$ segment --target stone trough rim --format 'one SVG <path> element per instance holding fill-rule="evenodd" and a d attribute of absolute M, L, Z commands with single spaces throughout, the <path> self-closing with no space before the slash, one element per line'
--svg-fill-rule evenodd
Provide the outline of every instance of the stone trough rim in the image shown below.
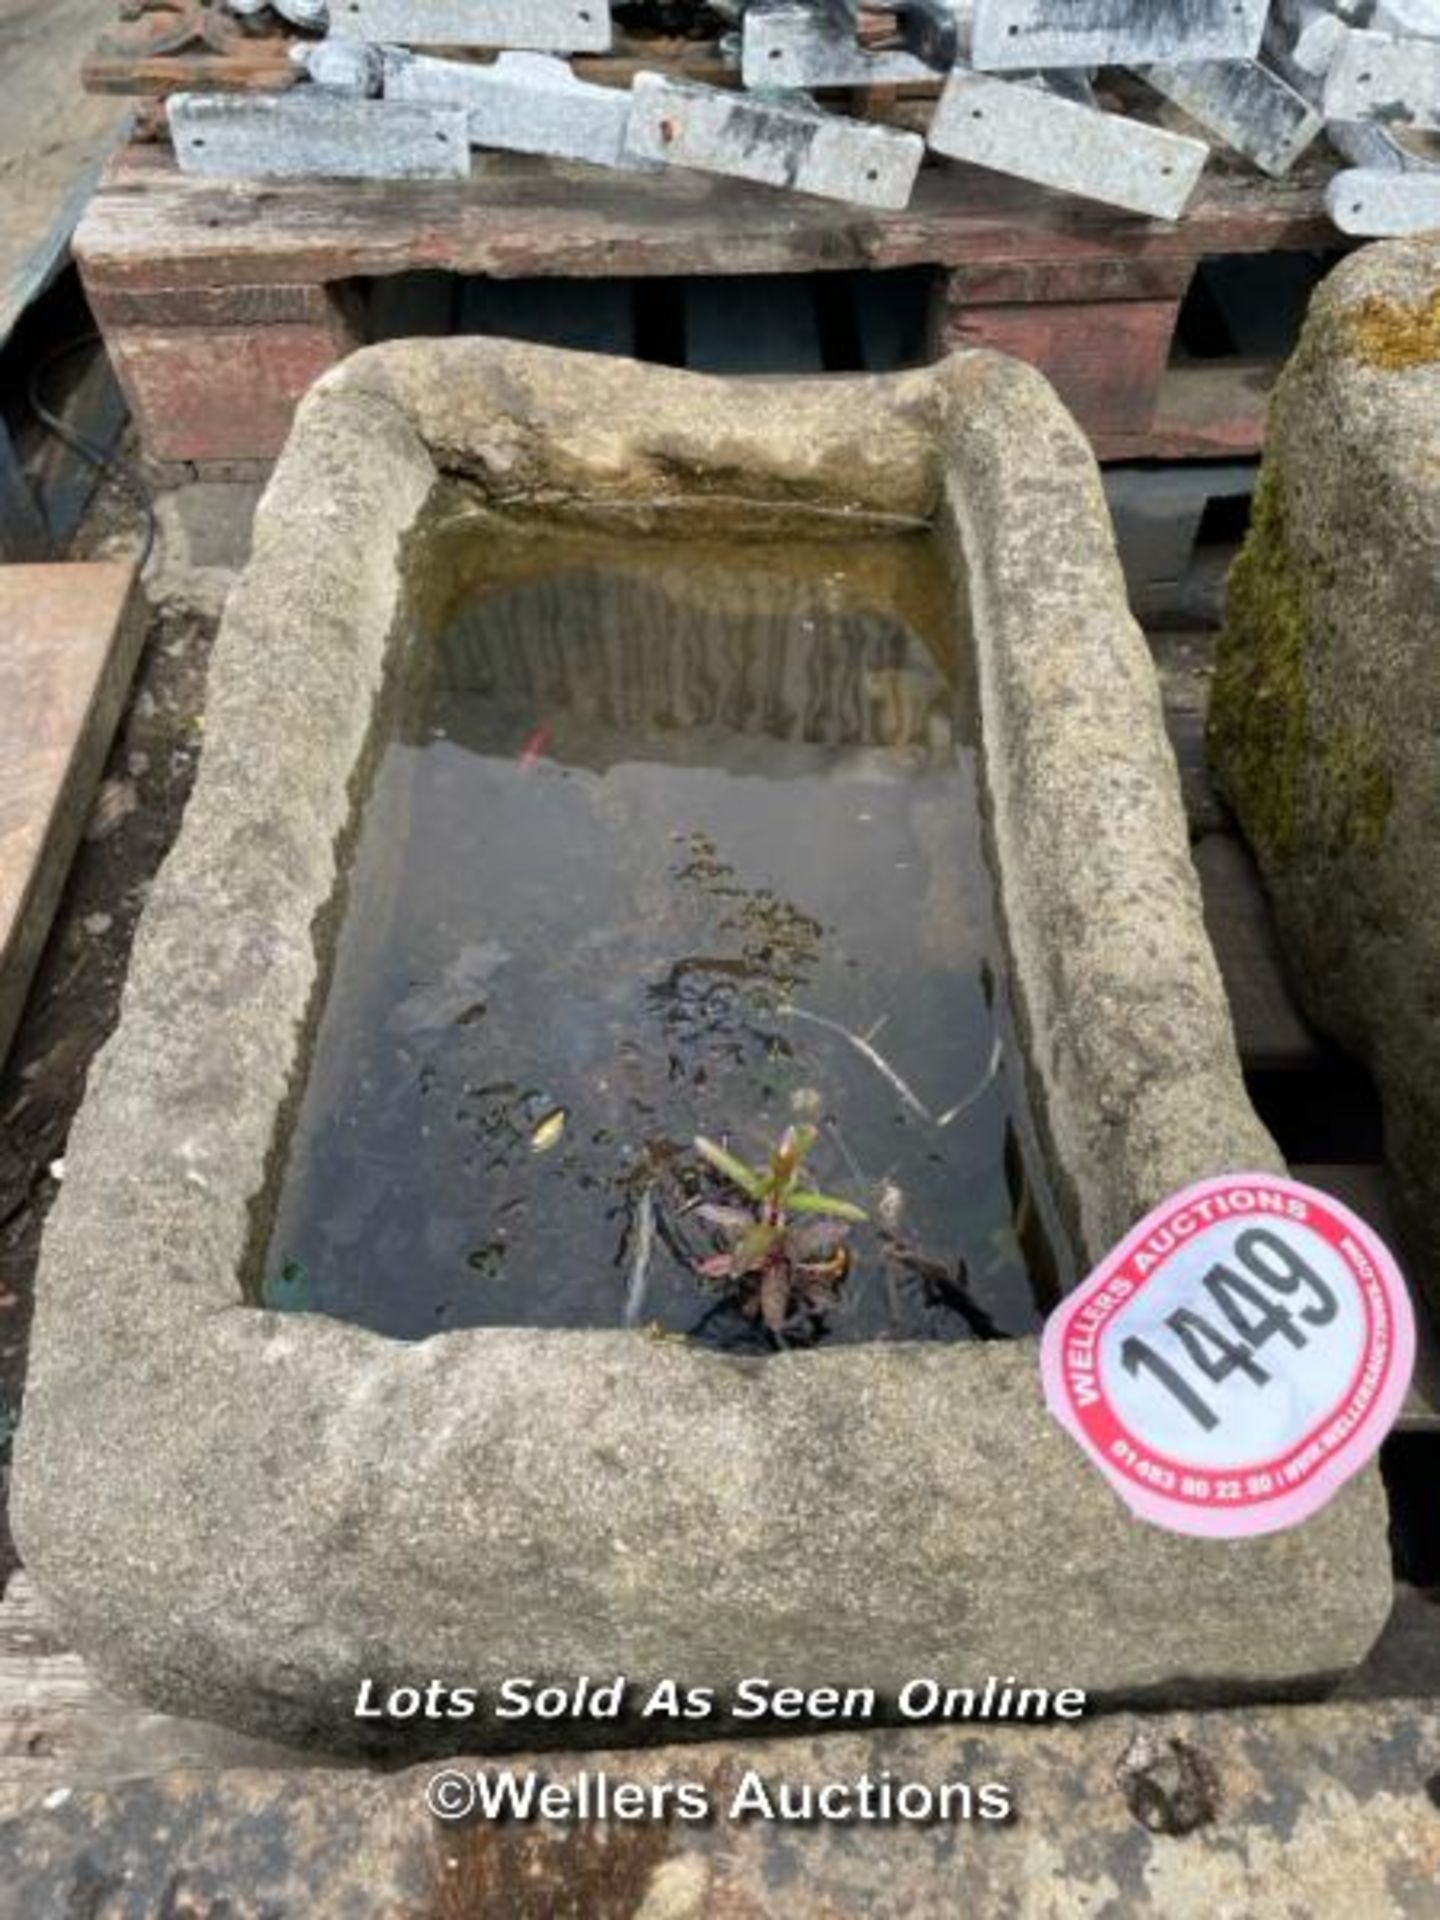
<path fill-rule="evenodd" d="M 745 1665 L 747 1640 L 722 1609 L 766 1608 L 765 1660 L 802 1684 L 859 1658 L 873 1616 L 892 1621 L 878 1683 L 972 1653 L 1007 1667 L 1000 1621 L 1035 1612 L 1022 1566 L 987 1573 L 1014 1523 L 1061 1537 L 1083 1592 L 1115 1565 L 1156 1597 L 1141 1604 L 1151 1644 L 1125 1645 L 1116 1624 L 1029 1622 L 1036 1663 L 1057 1685 L 1294 1687 L 1342 1670 L 1365 1653 L 1389 1606 L 1384 1503 L 1372 1470 L 1302 1533 L 1240 1544 L 1179 1542 L 1133 1523 L 1044 1415 L 1035 1346 L 851 1349 L 745 1364 L 624 1333 L 472 1328 L 409 1347 L 341 1322 L 262 1311 L 237 1293 L 317 991 L 317 923 L 333 896 L 393 622 L 398 545 L 442 473 L 461 476 L 488 501 L 664 525 L 675 517 L 876 530 L 949 516 L 966 554 L 979 664 L 987 784 L 1014 984 L 1080 1244 L 1096 1255 L 1168 1192 L 1207 1174 L 1284 1168 L 1249 1105 L 1200 901 L 1153 669 L 1128 607 L 1093 454 L 1040 375 L 986 351 L 879 379 L 736 382 L 505 342 L 404 342 L 361 351 L 311 389 L 257 516 L 255 551 L 217 642 L 201 776 L 139 931 L 119 1026 L 93 1072 L 44 1249 L 13 1504 L 18 1542 L 37 1584 L 100 1674 L 166 1705 L 289 1738 L 365 1745 L 351 1713 L 357 1678 L 571 1671 L 582 1658 L 650 1674 L 666 1667 L 665 1634 L 684 1639 L 697 1681 Z M 1025 1513 L 930 1521 L 964 1487 L 934 1427 L 956 1405 L 972 1409 L 976 1458 L 1039 1462 Z M 1308 1639 L 1230 1654 L 1223 1633 L 1238 1583 L 1313 1597 L 1319 1623 Z M 868 1491 L 883 1516 L 899 1498 L 925 1542 L 912 1561 L 845 1534 Z M 541 1391 L 563 1401 L 578 1452 L 571 1473 L 531 1409 Z M 904 1465 L 878 1465 L 862 1441 L 899 1433 Z M 1363 1562 L 1346 1594 L 1330 1593 L 1335 1560 Z M 1066 708 L 1080 711 L 1091 766 L 1067 739 Z M 274 764 L 256 784 L 255 743 L 273 736 Z M 983 1582 L 953 1571 L 973 1548 L 988 1565 Z M 794 1459 L 794 1485 L 770 1484 L 774 1457 Z M 1173 1622 L 1184 1594 L 1199 1637 Z"/>

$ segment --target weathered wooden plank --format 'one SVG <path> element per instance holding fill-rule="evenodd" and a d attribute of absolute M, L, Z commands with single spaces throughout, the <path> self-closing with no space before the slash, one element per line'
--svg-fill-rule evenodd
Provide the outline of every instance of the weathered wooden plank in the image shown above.
<path fill-rule="evenodd" d="M 1179 299 L 1187 292 L 1194 274 L 1194 263 L 1189 257 L 1144 257 L 1120 259 L 1010 260 L 973 260 L 949 270 L 946 281 L 948 301 L 953 305 L 1100 303 L 1124 300 Z"/>
<path fill-rule="evenodd" d="M 1270 908 L 1251 854 L 1238 837 L 1213 833 L 1200 840 L 1192 851 L 1203 892 L 1206 924 L 1220 964 L 1241 1055 L 1247 1071 L 1294 1072 L 1324 1068 L 1326 1047 L 1299 1012 L 1285 975 L 1284 963 Z"/>
<path fill-rule="evenodd" d="M 1263 447 L 1269 393 L 1280 370 L 1280 361 L 1238 359 L 1175 365 L 1167 370 L 1158 393 L 1154 415 L 1147 429 L 1140 433 L 1104 431 L 1091 434 L 1098 457 L 1104 461 L 1216 459 L 1230 459 L 1258 454 Z"/>
<path fill-rule="evenodd" d="M 85 88 L 93 92 L 164 98 L 171 93 L 189 91 L 280 91 L 295 86 L 302 76 L 279 35 L 242 43 L 242 49 L 231 54 L 121 55 L 96 49 L 83 64 Z M 621 34 L 608 54 L 574 54 L 571 63 L 577 79 L 628 89 L 636 72 L 662 66 L 667 72 L 711 85 L 739 87 L 740 75 L 723 58 L 716 43 L 651 37 L 640 40 Z M 484 59 L 461 47 L 449 50 L 458 59 Z M 110 11 L 114 0 L 88 0 Z M 144 138 L 160 137 L 156 128 L 142 134 Z"/>
<path fill-rule="evenodd" d="M 144 633 L 143 605 L 129 564 L 85 564 L 0 567 L 0 1061 L 10 1043 L 85 821 L 90 798 L 125 698 Z"/>
<path fill-rule="evenodd" d="M 273 460 L 282 449 L 300 399 L 317 378 L 358 343 L 338 312 L 330 325 L 282 324 L 264 327 L 122 327 L 110 331 L 106 341 L 148 457 L 160 461 Z"/>
<path fill-rule="evenodd" d="M 325 1761 L 207 1724 L 163 1715 L 112 1694 L 100 1685 L 54 1627 L 43 1602 L 24 1573 L 12 1577 L 0 1606 L 0 1818 L 8 1818 L 57 1791 L 77 1791 L 184 1770 L 204 1771 L 272 1765 L 325 1766 Z"/>
<path fill-rule="evenodd" d="M 986 346 L 1024 359 L 1044 372 L 1080 423 L 1090 432 L 1144 433 L 1154 415 L 1179 310 L 1178 300 L 1061 305 L 952 306 L 941 324 L 940 349 Z"/>
<path fill-rule="evenodd" d="M 102 330 L 131 327 L 175 328 L 234 327 L 262 328 L 284 325 L 332 326 L 337 304 L 334 291 L 322 283 L 303 285 L 156 286 L 114 289 L 90 288 L 91 309 Z"/>
<path fill-rule="evenodd" d="M 155 148 L 132 148 L 108 173 L 76 236 L 76 250 L 92 290 L 315 283 L 431 267 L 498 277 L 729 274 L 924 265 L 955 267 L 1191 262 L 1205 254 L 1335 245 L 1322 197 L 1332 165 L 1308 160 L 1284 182 L 1221 171 L 1203 181 L 1186 217 L 1174 226 L 1148 222 L 961 166 L 923 171 L 907 212 L 885 213 L 789 196 L 674 169 L 647 178 L 605 177 L 559 163 L 512 156 L 478 157 L 471 182 L 227 185 L 179 176 L 171 156 Z"/>

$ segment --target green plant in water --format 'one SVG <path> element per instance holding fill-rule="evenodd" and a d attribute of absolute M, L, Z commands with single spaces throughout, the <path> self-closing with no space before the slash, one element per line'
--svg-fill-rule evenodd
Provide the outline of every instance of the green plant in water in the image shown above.
<path fill-rule="evenodd" d="M 734 1284 L 742 1311 L 751 1319 L 759 1318 L 778 1339 L 799 1316 L 820 1313 L 832 1305 L 849 1272 L 852 1258 L 846 1242 L 852 1226 L 867 1221 L 867 1214 L 853 1203 L 818 1191 L 805 1173 L 805 1162 L 819 1135 L 814 1126 L 789 1128 L 764 1164 L 752 1166 L 713 1141 L 699 1136 L 694 1145 L 706 1162 L 745 1198 L 746 1206 L 704 1204 L 698 1216 L 717 1229 L 725 1243 L 725 1249 L 697 1263 L 697 1270 L 706 1278 Z"/>

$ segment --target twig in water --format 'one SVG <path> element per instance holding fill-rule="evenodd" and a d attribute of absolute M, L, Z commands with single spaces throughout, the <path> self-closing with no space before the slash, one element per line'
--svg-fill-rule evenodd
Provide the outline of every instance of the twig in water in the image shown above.
<path fill-rule="evenodd" d="M 939 1118 L 936 1123 L 938 1128 L 945 1128 L 975 1105 L 996 1079 L 1002 1063 L 1002 1043 L 997 1033 L 987 1070 L 981 1080 L 966 1098 Z"/>
<path fill-rule="evenodd" d="M 833 1033 L 847 1042 L 882 1075 L 908 1107 L 927 1122 L 933 1122 L 933 1115 L 899 1074 L 867 1039 L 827 1017 L 807 1011 L 792 1002 L 781 1003 L 778 1010 L 781 1014 L 807 1021 Z"/>
<path fill-rule="evenodd" d="M 623 1324 L 630 1329 L 638 1324 L 642 1310 L 654 1244 L 654 1227 L 655 1215 L 653 1186 L 646 1186 L 637 1207 L 635 1250 L 632 1263 Z"/>

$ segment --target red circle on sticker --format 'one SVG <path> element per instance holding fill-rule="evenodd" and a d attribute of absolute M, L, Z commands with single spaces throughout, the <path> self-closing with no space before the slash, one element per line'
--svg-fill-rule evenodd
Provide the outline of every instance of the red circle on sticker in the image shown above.
<path fill-rule="evenodd" d="M 1244 1537 L 1294 1526 L 1318 1510 L 1373 1456 L 1401 1410 L 1414 1366 L 1415 1324 L 1409 1293 L 1395 1259 L 1375 1232 L 1336 1199 L 1281 1176 L 1241 1173 L 1205 1181 L 1180 1193 L 1150 1214 L 1048 1320 L 1041 1347 L 1047 1406 L 1140 1517 L 1177 1532 L 1213 1537 Z"/>

